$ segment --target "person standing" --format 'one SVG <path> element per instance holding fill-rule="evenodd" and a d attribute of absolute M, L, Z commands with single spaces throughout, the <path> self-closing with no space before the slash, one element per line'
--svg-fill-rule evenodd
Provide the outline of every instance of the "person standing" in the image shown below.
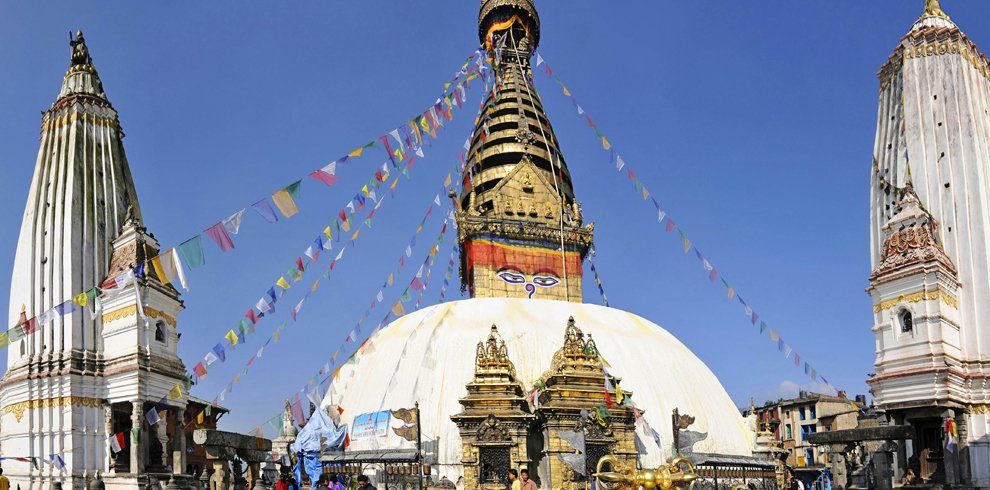
<path fill-rule="evenodd" d="M 520 486 L 520 490 L 539 490 L 535 482 L 529 478 L 529 473 L 527 469 L 522 469 L 519 476 L 521 481 Z"/>
<path fill-rule="evenodd" d="M 520 490 L 521 486 L 521 483 L 518 478 L 518 472 L 514 469 L 509 469 L 507 477 L 510 484 L 509 490 Z"/>
<path fill-rule="evenodd" d="M 0 468 L 0 490 L 10 490 L 10 485 L 9 481 L 7 477 L 3 476 L 3 470 L 4 469 Z"/>
<path fill-rule="evenodd" d="M 358 484 L 358 488 L 364 490 L 377 490 L 376 486 L 371 485 L 369 480 L 366 475 L 361 475 L 357 477 Z"/>

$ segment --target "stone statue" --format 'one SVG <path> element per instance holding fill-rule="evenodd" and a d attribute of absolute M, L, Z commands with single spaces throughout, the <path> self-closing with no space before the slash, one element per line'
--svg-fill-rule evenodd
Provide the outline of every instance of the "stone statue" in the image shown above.
<path fill-rule="evenodd" d="M 70 32 L 71 62 L 73 66 L 78 65 L 92 65 L 92 60 L 88 51 L 82 31 L 78 30 L 74 39 Z"/>

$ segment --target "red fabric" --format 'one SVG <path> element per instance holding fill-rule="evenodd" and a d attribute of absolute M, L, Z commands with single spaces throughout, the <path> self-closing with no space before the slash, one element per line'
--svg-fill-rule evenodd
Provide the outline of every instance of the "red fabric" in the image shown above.
<path fill-rule="evenodd" d="M 560 252 L 552 250 L 518 245 L 502 244 L 486 241 L 470 241 L 465 244 L 468 270 L 478 267 L 489 267 L 497 270 L 503 268 L 511 268 L 525 274 L 553 273 L 559 277 L 564 277 L 562 266 Z M 567 276 L 582 275 L 582 263 L 580 255 L 576 252 L 566 252 Z"/>

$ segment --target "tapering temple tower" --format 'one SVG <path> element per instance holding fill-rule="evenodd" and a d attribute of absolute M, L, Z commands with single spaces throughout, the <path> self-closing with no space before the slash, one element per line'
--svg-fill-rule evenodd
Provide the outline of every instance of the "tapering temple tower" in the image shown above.
<path fill-rule="evenodd" d="M 84 39 L 80 31 L 71 42 L 71 61 L 56 102 L 42 115 L 41 143 L 20 232 L 13 269 L 8 326 L 17 325 L 103 283 L 107 277 L 145 265 L 147 273 L 116 294 L 102 296 L 102 312 L 93 308 L 92 297 L 70 314 L 57 315 L 49 322 L 39 322 L 35 331 L 12 328 L 7 370 L 0 383 L 0 447 L 4 456 L 39 457 L 39 465 L 4 463 L 4 475 L 23 490 L 50 488 L 58 480 L 67 488 L 82 488 L 99 473 L 110 488 L 138 488 L 145 472 L 165 469 L 167 457 L 173 457 L 178 471 L 184 470 L 185 440 L 180 430 L 168 435 L 165 421 L 181 420 L 185 399 L 171 400 L 161 411 L 163 422 L 148 428 L 146 412 L 182 380 L 186 369 L 176 353 L 176 314 L 183 308 L 177 291 L 155 275 L 147 261 L 158 253 L 158 243 L 143 227 L 136 192 L 122 144 L 123 135 L 117 114 L 107 98 Z M 123 451 L 113 454 L 107 438 L 116 433 L 126 434 Z M 48 463 L 53 454 L 64 458 L 64 469 Z"/>
<path fill-rule="evenodd" d="M 494 85 L 486 100 L 471 141 L 458 213 L 462 284 L 473 297 L 543 298 L 581 302 L 582 263 L 593 238 L 593 226 L 583 226 L 580 206 L 575 199 L 571 178 L 556 138 L 532 82 L 530 60 L 540 40 L 540 20 L 532 0 L 483 0 L 479 18 L 479 36 L 494 69 Z"/>
<path fill-rule="evenodd" d="M 918 435 L 900 450 L 900 469 L 912 455 L 928 460 L 927 468 L 937 468 L 934 478 L 953 484 L 959 483 L 990 487 L 990 305 L 990 117 L 990 63 L 942 9 L 937 0 L 927 0 L 923 12 L 880 71 L 880 96 L 871 190 L 871 254 L 873 270 L 869 292 L 873 296 L 877 342 L 876 374 L 868 381 L 879 408 L 895 423 L 913 425 Z M 955 421 L 960 447 L 955 451 L 945 450 L 948 439 L 945 428 L 948 421 Z"/>

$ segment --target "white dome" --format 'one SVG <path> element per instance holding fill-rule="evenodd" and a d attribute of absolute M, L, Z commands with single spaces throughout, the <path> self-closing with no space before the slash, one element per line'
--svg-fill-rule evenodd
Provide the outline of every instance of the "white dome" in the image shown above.
<path fill-rule="evenodd" d="M 577 327 L 593 337 L 602 356 L 611 364 L 610 373 L 621 378 L 623 390 L 631 390 L 637 407 L 645 411 L 647 422 L 659 433 L 665 448 L 658 448 L 649 437 L 641 463 L 654 468 L 670 455 L 672 409 L 697 417 L 690 430 L 708 435 L 694 445 L 693 452 L 751 456 L 754 435 L 713 373 L 688 348 L 660 326 L 626 311 L 594 305 L 544 300 L 485 298 L 439 304 L 404 316 L 376 333 L 363 350 L 341 368 L 323 405 L 338 404 L 345 410 L 341 420 L 353 426 L 353 417 L 366 413 L 412 407 L 415 402 L 420 402 L 422 434 L 428 461 L 439 463 L 437 478 L 444 476 L 455 482 L 460 478 L 461 445 L 458 429 L 449 417 L 463 410 L 457 399 L 466 395 L 465 384 L 473 378 L 477 343 L 487 338 L 492 324 L 497 325 L 519 379 L 527 390 L 550 366 L 553 354 L 562 346 L 568 317 L 573 316 Z M 366 440 L 351 449 L 373 449 Z M 387 442 L 370 443 L 385 448 Z"/>

